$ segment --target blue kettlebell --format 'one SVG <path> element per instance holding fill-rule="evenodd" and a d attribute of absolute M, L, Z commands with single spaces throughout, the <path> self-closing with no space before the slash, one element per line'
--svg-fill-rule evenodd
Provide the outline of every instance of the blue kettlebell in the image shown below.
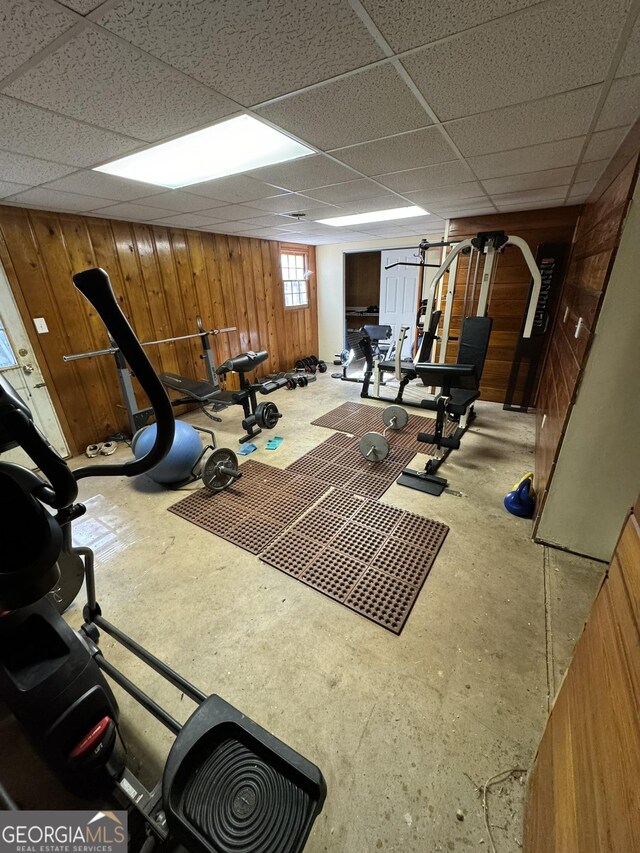
<path fill-rule="evenodd" d="M 535 498 L 533 494 L 533 475 L 530 473 L 524 476 L 504 498 L 504 505 L 508 512 L 519 517 L 528 518 L 532 517 L 535 505 Z"/>

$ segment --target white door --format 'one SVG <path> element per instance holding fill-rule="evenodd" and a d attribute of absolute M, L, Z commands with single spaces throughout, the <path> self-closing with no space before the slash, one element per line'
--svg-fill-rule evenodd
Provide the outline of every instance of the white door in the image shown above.
<path fill-rule="evenodd" d="M 62 456 L 67 457 L 69 452 L 62 430 L 17 307 L 4 270 L 0 264 L 0 370 L 30 408 L 35 422 L 51 444 Z M 34 464 L 20 448 L 2 453 L 0 459 L 33 468 Z"/>
<path fill-rule="evenodd" d="M 406 337 L 402 352 L 402 358 L 410 357 L 414 340 L 419 272 L 421 268 L 414 266 L 396 266 L 391 269 L 384 269 L 392 264 L 404 261 L 415 263 L 419 261 L 415 254 L 415 249 L 409 248 L 405 250 L 382 250 L 381 255 L 381 276 L 379 310 L 380 314 L 379 321 L 380 325 L 390 325 L 393 329 L 392 339 L 396 340 L 401 326 L 411 327 Z"/>

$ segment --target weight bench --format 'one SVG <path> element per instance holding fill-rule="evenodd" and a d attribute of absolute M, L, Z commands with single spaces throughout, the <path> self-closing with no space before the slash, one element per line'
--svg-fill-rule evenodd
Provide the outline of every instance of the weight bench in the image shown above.
<path fill-rule="evenodd" d="M 286 386 L 287 382 L 286 376 L 273 380 L 267 380 L 256 383 L 250 383 L 246 377 L 246 373 L 255 369 L 268 358 L 268 351 L 247 351 L 227 360 L 218 367 L 216 372 L 220 377 L 232 372 L 239 374 L 240 391 L 221 392 L 231 403 L 241 405 L 243 409 L 244 415 L 242 426 L 246 434 L 238 440 L 240 444 L 250 440 L 261 433 L 262 429 L 271 429 L 275 427 L 282 415 L 278 410 L 276 405 L 270 401 L 257 403 L 257 393 L 266 395 Z"/>
<path fill-rule="evenodd" d="M 460 447 L 460 441 L 470 422 L 475 416 L 473 405 L 480 395 L 479 387 L 491 333 L 492 319 L 487 317 L 466 317 L 463 323 L 458 354 L 458 363 L 451 364 L 416 363 L 414 367 L 416 374 L 426 384 L 440 387 L 440 393 L 432 400 L 423 400 L 423 407 L 436 411 L 436 426 L 433 433 L 418 433 L 418 441 L 437 446 L 436 455 L 426 463 L 424 472 L 406 468 L 396 483 L 439 497 L 447 486 L 447 480 L 434 475 L 450 452 Z M 444 430 L 446 416 L 458 421 L 458 426 L 452 436 L 446 436 Z"/>
<path fill-rule="evenodd" d="M 213 411 L 217 411 L 234 402 L 219 387 L 205 380 L 194 380 L 174 373 L 163 373 L 158 376 L 166 388 L 181 393 L 180 397 L 171 399 L 172 407 L 184 404 L 198 404 L 206 415 L 214 421 L 221 422 L 221 418 L 214 415 L 212 411 L 208 411 L 206 407 L 210 405 Z"/>

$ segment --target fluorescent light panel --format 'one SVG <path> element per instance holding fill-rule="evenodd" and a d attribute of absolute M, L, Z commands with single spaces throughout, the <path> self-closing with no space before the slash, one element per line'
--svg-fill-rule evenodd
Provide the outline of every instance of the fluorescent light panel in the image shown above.
<path fill-rule="evenodd" d="M 313 154 L 313 150 L 248 115 L 242 115 L 187 135 L 97 167 L 96 171 L 169 188 L 179 188 L 265 166 L 284 162 Z"/>
<path fill-rule="evenodd" d="M 358 224 L 410 218 L 418 216 L 429 215 L 429 212 L 418 206 L 410 206 L 384 210 L 372 211 L 366 213 L 350 215 L 326 219 L 316 220 L 320 223 L 333 226 L 349 226 Z"/>

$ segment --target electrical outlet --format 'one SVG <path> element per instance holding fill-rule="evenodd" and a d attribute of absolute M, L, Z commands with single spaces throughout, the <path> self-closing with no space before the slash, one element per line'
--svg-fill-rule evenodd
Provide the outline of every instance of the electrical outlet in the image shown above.
<path fill-rule="evenodd" d="M 576 325 L 574 336 L 576 339 L 579 338 L 582 329 L 584 324 L 583 318 L 581 317 L 580 317 L 577 324 Z"/>

